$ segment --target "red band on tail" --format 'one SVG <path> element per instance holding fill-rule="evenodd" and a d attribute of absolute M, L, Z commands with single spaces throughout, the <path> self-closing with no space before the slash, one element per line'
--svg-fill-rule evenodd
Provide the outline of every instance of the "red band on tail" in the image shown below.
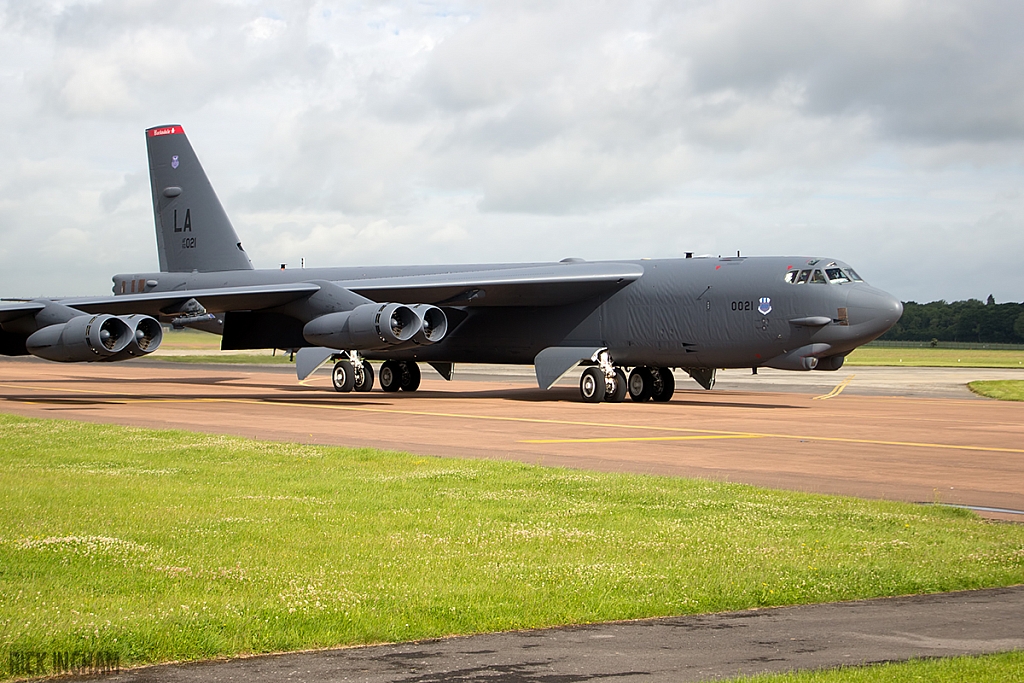
<path fill-rule="evenodd" d="M 151 128 L 146 131 L 148 137 L 155 137 L 167 135 L 184 134 L 183 126 L 173 125 L 171 126 L 167 126 Z"/>

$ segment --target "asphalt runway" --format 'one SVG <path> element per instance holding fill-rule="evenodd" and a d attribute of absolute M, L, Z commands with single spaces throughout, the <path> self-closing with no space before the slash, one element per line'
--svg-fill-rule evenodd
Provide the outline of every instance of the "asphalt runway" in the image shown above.
<path fill-rule="evenodd" d="M 206 663 L 154 666 L 103 678 L 124 683 L 197 683 L 243 681 L 406 683 L 570 683 L 605 680 L 627 683 L 681 683 L 800 669 L 819 669 L 930 657 L 982 654 L 1024 649 L 1021 618 L 1024 613 L 1024 587 L 826 604 L 483 635 L 389 645 L 264 656 Z"/>
<path fill-rule="evenodd" d="M 724 374 L 716 390 L 680 389 L 670 403 L 583 404 L 571 379 L 546 392 L 529 383 L 529 369 L 469 369 L 450 382 L 425 376 L 420 392 L 336 394 L 325 371 L 300 384 L 286 368 L 140 363 L 62 365 L 31 360 L 0 361 L 0 410 L 20 414 L 162 428 L 168 427 L 275 440 L 402 450 L 429 455 L 507 459 L 554 466 L 704 478 L 795 490 L 927 503 L 945 503 L 1024 512 L 1024 404 L 976 398 L 963 386 L 972 375 L 1024 377 L 1024 371 L 965 371 L 952 383 L 947 370 L 897 369 L 872 376 L 870 367 L 836 373 Z M 929 388 L 925 397 L 887 394 L 884 389 L 908 385 Z M 899 376 L 940 376 L 935 382 L 898 381 Z M 1020 521 L 1024 515 L 984 511 L 985 515 Z M 793 382 L 805 377 L 816 383 L 795 392 Z M 681 387 L 697 385 L 680 377 Z"/>

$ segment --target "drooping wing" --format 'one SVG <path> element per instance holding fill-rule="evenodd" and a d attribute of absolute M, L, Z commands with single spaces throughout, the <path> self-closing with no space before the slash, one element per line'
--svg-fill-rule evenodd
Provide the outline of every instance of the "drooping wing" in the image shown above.
<path fill-rule="evenodd" d="M 589 263 L 583 262 L 460 272 L 443 272 L 416 275 L 341 281 L 334 283 L 374 301 L 404 303 L 426 303 L 457 306 L 548 306 L 572 303 L 603 293 L 611 293 L 643 275 L 642 265 L 622 263 Z M 323 286 L 314 282 L 293 283 L 166 291 L 87 298 L 68 298 L 54 299 L 64 305 L 89 313 L 168 315 L 190 299 L 195 299 L 210 313 L 274 308 L 313 294 Z M 0 316 L 16 317 L 36 312 L 43 307 L 38 301 L 0 305 Z"/>
<path fill-rule="evenodd" d="M 34 301 L 0 302 L 0 324 L 19 318 L 26 315 L 31 315 L 40 311 L 45 307 L 44 304 Z"/>
<path fill-rule="evenodd" d="M 108 313 L 117 315 L 139 313 L 155 316 L 165 314 L 191 299 L 196 299 L 210 314 L 233 310 L 255 310 L 279 306 L 312 294 L 320 289 L 319 285 L 311 283 L 291 283 L 278 285 L 264 285 L 187 290 L 163 291 L 92 298 L 81 298 L 61 299 L 60 303 L 88 313 Z"/>
<path fill-rule="evenodd" d="M 405 303 L 428 303 L 438 305 L 473 306 L 548 306 L 569 304 L 599 294 L 612 292 L 639 278 L 645 270 L 638 264 L 606 262 L 597 263 L 575 262 L 512 268 L 341 281 L 336 283 L 374 301 Z"/>

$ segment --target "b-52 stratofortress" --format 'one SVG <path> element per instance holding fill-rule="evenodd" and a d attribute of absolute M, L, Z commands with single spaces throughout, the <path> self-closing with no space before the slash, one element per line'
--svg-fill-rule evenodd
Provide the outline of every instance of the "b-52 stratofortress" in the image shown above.
<path fill-rule="evenodd" d="M 337 392 L 370 391 L 376 382 L 371 360 L 384 361 L 375 375 L 383 392 L 416 391 L 420 382 L 420 363 L 428 363 L 450 381 L 455 363 L 533 364 L 540 387 L 547 389 L 578 364 L 586 365 L 579 384 L 583 401 L 669 401 L 676 387 L 672 369 L 684 371 L 706 389 L 712 389 L 717 368 L 774 368 L 797 371 L 838 370 L 851 350 L 884 334 L 903 314 L 900 300 L 866 283 L 848 264 L 828 257 L 695 257 L 591 262 L 572 258 L 556 263 L 419 266 L 254 269 L 180 124 L 146 130 L 160 272 L 115 274 L 113 296 L 7 301 L 0 304 L 0 353 L 68 362 L 117 361 L 147 355 L 160 346 L 163 323 L 220 334 L 222 349 L 297 349 L 296 365 L 300 380 L 328 360 L 334 360 L 332 381 Z"/>

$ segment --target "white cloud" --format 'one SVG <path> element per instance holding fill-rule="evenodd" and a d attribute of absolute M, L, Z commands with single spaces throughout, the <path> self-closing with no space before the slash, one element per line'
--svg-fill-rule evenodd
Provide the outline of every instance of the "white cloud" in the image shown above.
<path fill-rule="evenodd" d="M 1024 45 L 1017 39 L 1024 9 L 998 0 L 780 1 L 478 3 L 474 1 L 353 4 L 319 0 L 225 2 L 136 0 L 29 3 L 0 1 L 0 98 L 0 295 L 106 291 L 111 273 L 156 267 L 143 128 L 172 121 L 184 125 L 248 250 L 259 266 L 352 264 L 677 256 L 684 252 L 821 253 L 843 258 L 902 298 L 1023 297 L 1024 279 L 1011 260 L 1024 249 Z"/>

